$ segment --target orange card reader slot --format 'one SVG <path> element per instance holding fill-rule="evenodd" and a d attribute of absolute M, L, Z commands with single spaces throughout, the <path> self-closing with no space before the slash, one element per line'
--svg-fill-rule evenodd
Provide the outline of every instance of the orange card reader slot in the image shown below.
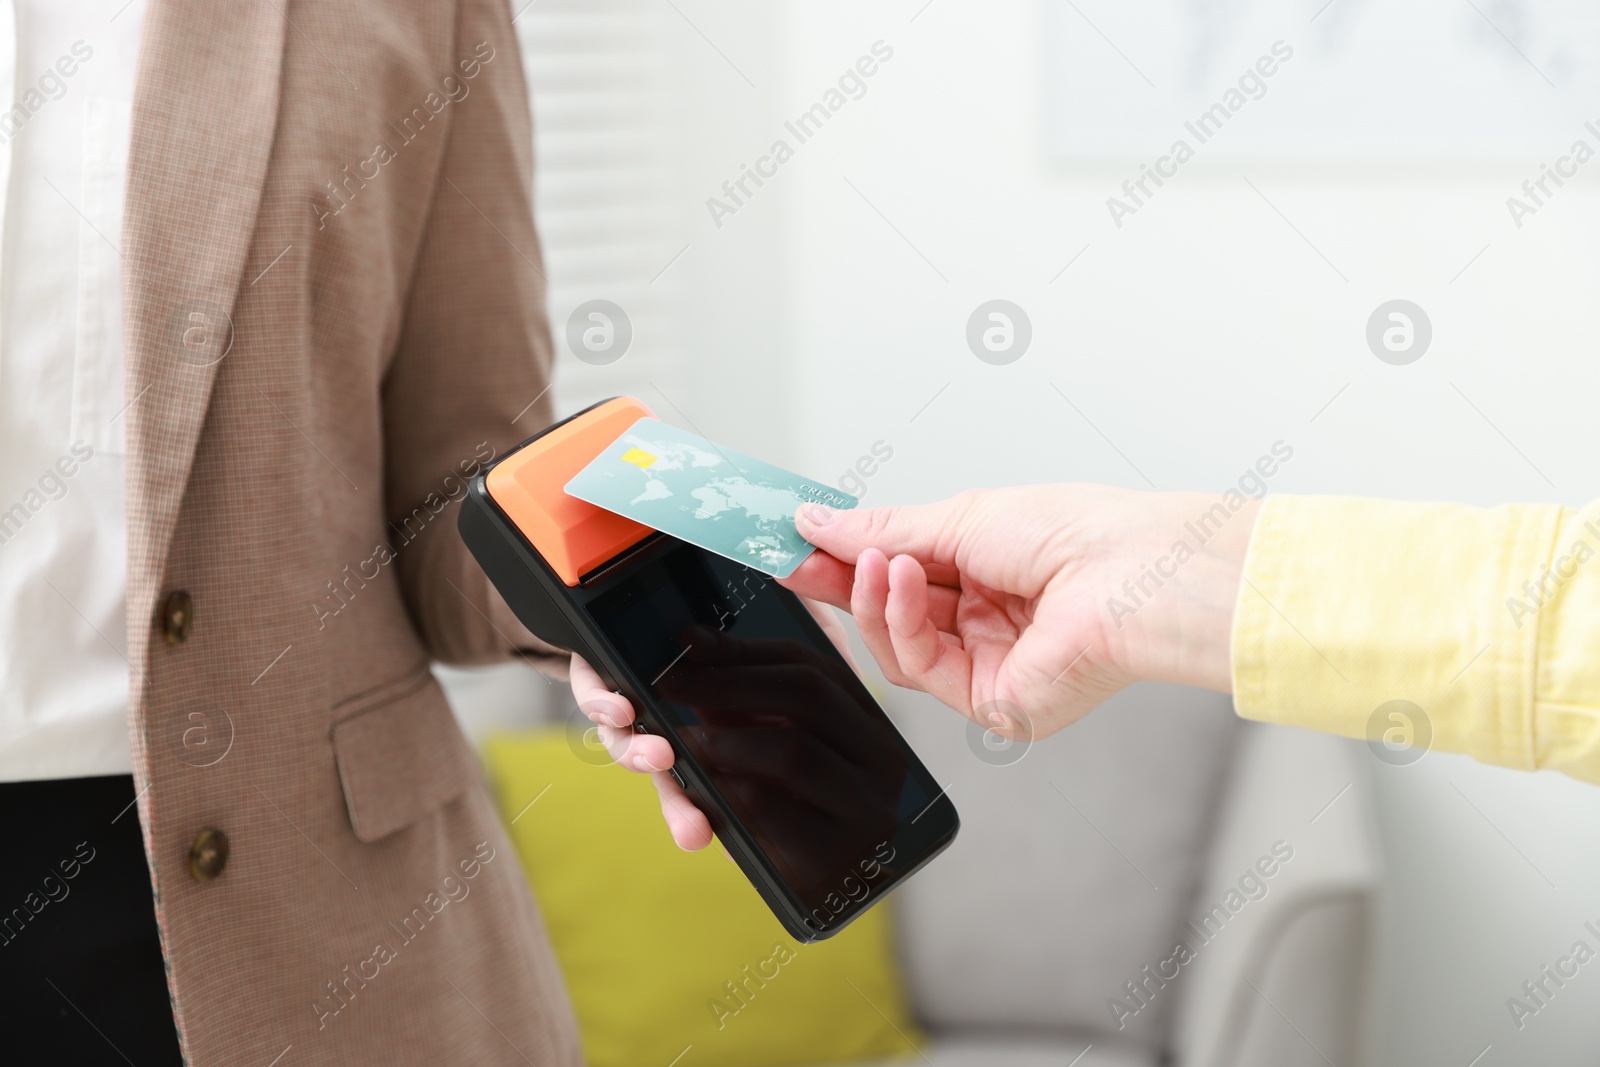
<path fill-rule="evenodd" d="M 485 481 L 487 492 L 568 587 L 577 587 L 579 578 L 654 532 L 649 527 L 566 494 L 564 486 L 640 418 L 654 416 L 650 409 L 637 399 L 622 397 L 607 402 L 558 427 L 506 457 L 489 471 Z"/>

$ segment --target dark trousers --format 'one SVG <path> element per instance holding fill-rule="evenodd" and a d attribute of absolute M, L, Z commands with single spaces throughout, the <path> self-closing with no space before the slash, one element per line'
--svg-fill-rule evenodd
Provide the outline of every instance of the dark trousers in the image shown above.
<path fill-rule="evenodd" d="M 0 951 L 0 1062 L 22 1064 L 137 1065 L 141 1067 L 177 1067 L 181 1061 L 160 947 L 151 888 L 130 775 L 61 780 L 0 783 Z"/>

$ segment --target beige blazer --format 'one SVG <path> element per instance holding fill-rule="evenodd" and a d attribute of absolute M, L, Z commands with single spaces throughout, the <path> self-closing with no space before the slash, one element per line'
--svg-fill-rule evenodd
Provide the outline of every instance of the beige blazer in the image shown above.
<path fill-rule="evenodd" d="M 179 1030 L 191 1065 L 578 1064 L 570 1006 L 525 881 L 428 662 L 489 663 L 538 647 L 491 592 L 454 528 L 464 476 L 549 420 L 545 391 L 551 358 L 531 200 L 531 118 L 507 0 L 150 0 L 135 97 L 124 229 L 127 376 L 130 717 L 138 801 Z"/>

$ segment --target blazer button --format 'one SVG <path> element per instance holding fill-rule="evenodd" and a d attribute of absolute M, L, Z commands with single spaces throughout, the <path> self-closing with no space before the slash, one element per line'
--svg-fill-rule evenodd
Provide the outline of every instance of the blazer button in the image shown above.
<path fill-rule="evenodd" d="M 229 855 L 229 839 L 223 831 L 213 828 L 204 828 L 197 836 L 190 850 L 188 860 L 190 873 L 195 880 L 202 883 L 213 881 L 224 871 Z"/>
<path fill-rule="evenodd" d="M 160 619 L 163 636 L 167 644 L 178 645 L 186 641 L 192 629 L 193 613 L 193 603 L 190 594 L 182 589 L 171 592 L 164 600 L 160 610 Z"/>

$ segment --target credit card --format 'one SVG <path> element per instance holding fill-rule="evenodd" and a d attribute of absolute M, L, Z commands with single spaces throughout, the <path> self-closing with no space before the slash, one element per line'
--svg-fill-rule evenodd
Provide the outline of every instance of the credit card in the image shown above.
<path fill-rule="evenodd" d="M 720 445 L 652 418 L 641 418 L 565 486 L 567 494 L 778 578 L 788 577 L 815 548 L 799 535 L 792 516 L 801 503 L 821 503 L 837 509 L 855 508 L 857 497 Z"/>

